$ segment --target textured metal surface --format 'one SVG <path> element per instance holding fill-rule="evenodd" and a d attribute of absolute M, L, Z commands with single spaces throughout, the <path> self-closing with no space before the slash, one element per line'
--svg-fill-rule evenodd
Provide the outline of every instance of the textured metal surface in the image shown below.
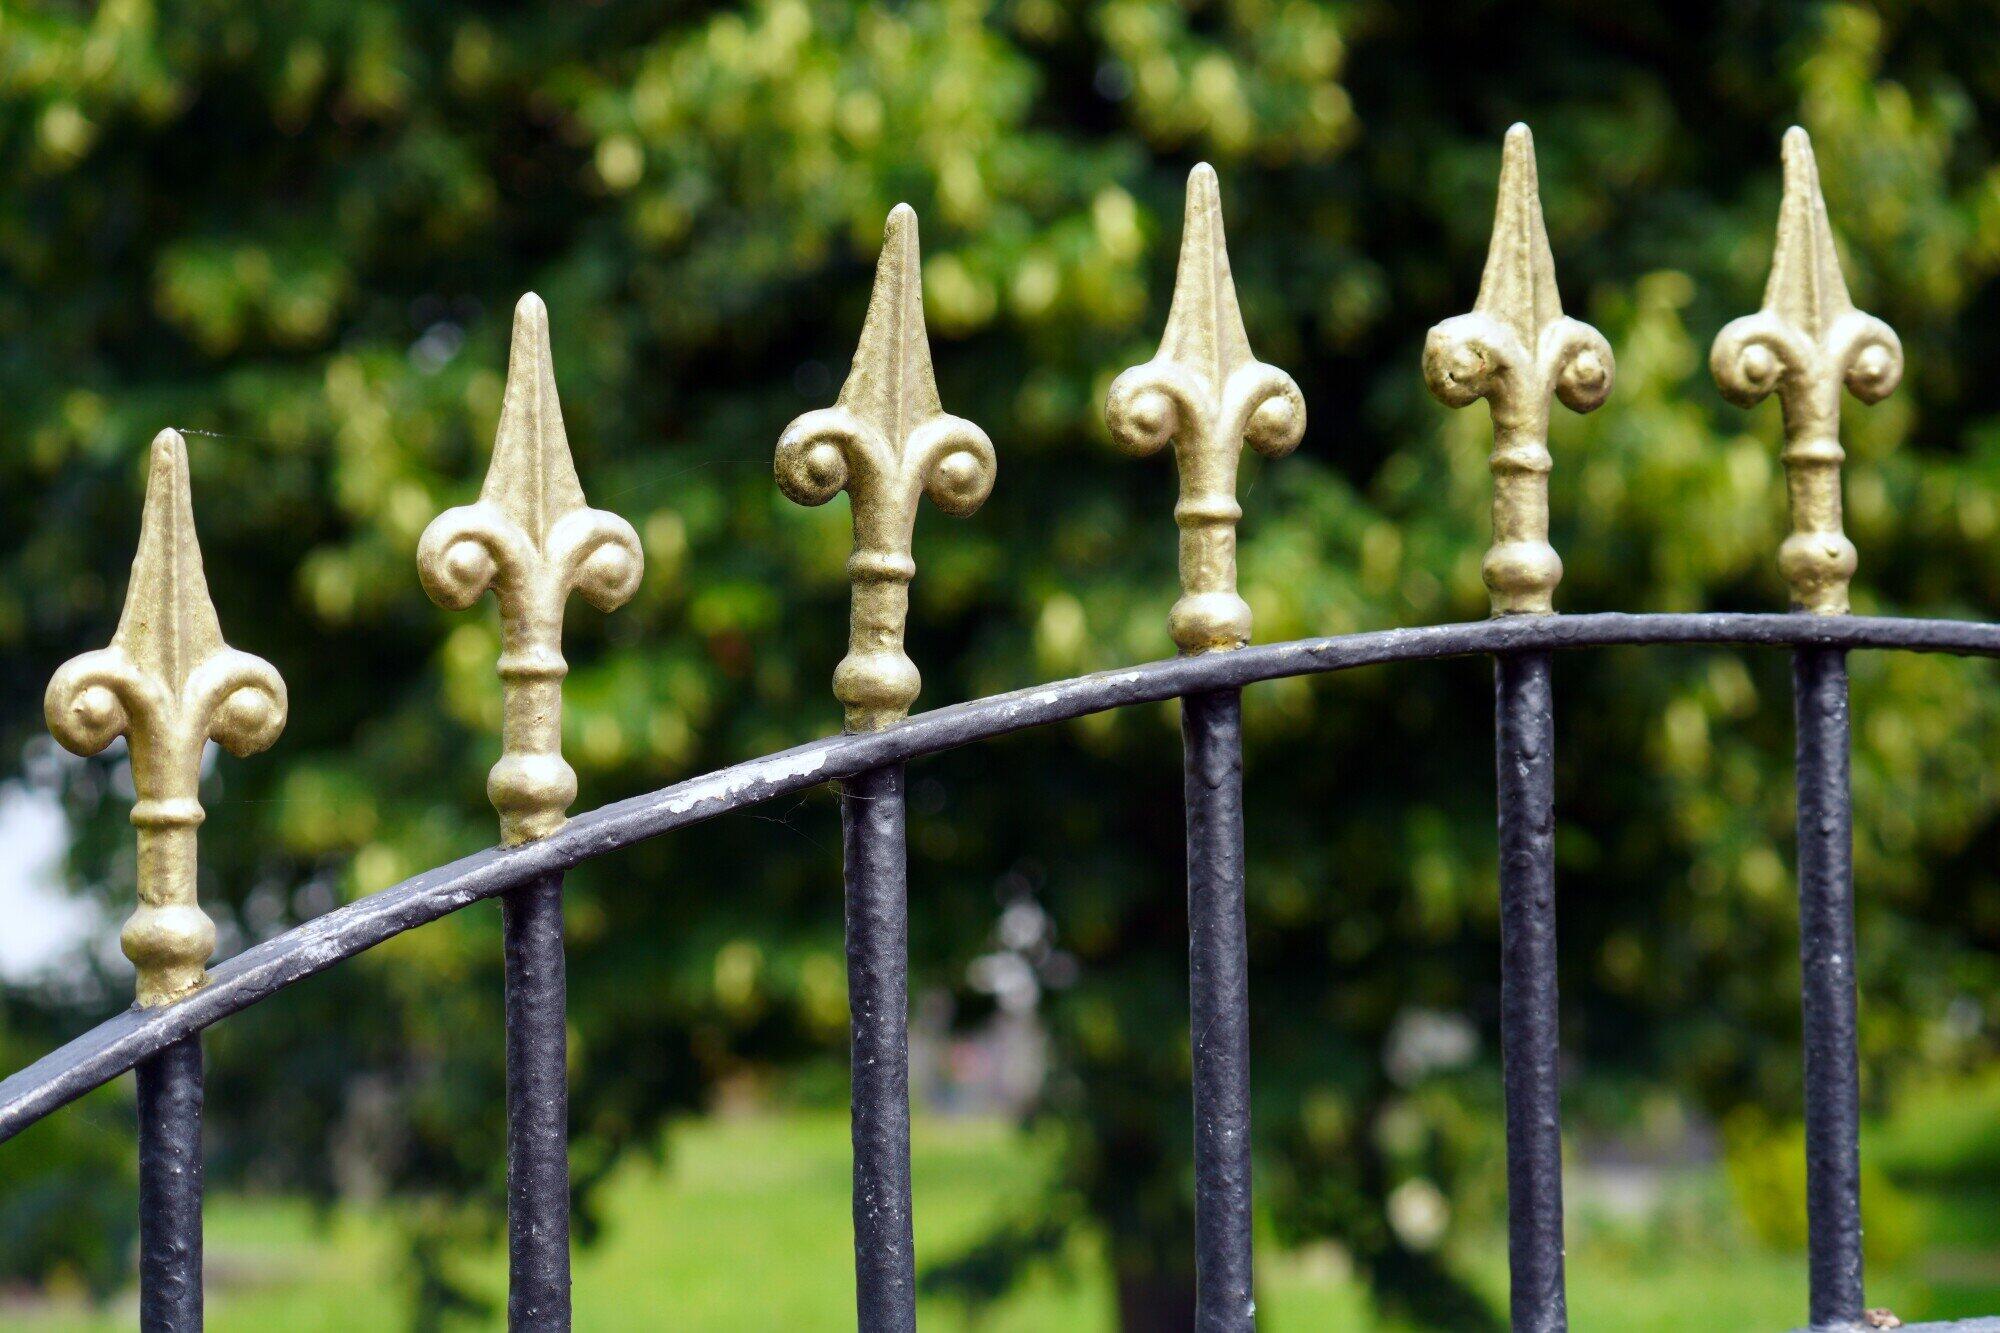
<path fill-rule="evenodd" d="M 1236 526 L 1243 513 L 1237 500 L 1237 466 L 1244 444 L 1274 459 L 1294 450 L 1303 436 L 1307 417 L 1301 391 L 1288 373 L 1257 361 L 1250 350 L 1230 270 L 1216 174 L 1205 162 L 1190 173 L 1177 280 L 1161 345 L 1153 360 L 1121 373 L 1108 394 L 1106 413 L 1113 442 L 1131 455 L 1149 455 L 1172 439 L 1181 488 L 1176 510 L 1182 595 L 1169 614 L 1170 635 L 1183 654 L 1240 648 L 1251 639 L 1251 612 L 1237 591 Z"/>
<path fill-rule="evenodd" d="M 1849 1333 L 1873 1333 L 1878 1329 L 1896 1329 L 1896 1333 L 2000 1333 L 2000 1319 L 1961 1319 L 1955 1323 L 1859 1323 L 1855 1325 L 1837 1325 L 1832 1329 L 1794 1329 L 1793 1333 Z"/>
<path fill-rule="evenodd" d="M 922 713 L 889 730 L 827 738 L 728 767 L 579 815 L 547 839 L 516 847 L 490 849 L 435 868 L 295 927 L 215 966 L 209 985 L 172 1007 L 121 1012 L 0 1083 L 0 1141 L 177 1040 L 400 933 L 543 875 L 734 810 L 882 766 L 1105 710 L 1275 679 L 1386 664 L 1530 650 L 1656 644 L 1886 648 L 2000 657 L 2000 626 L 1955 621 L 1726 613 L 1653 615 L 1514 616 L 1472 623 L 1369 632 L 1177 658 L 1042 685 Z"/>
<path fill-rule="evenodd" d="M 1810 1319 L 1818 1327 L 1859 1321 L 1863 1308 L 1859 1143 L 1859 1081 L 1856 1034 L 1848 682 L 1844 653 L 1836 649 L 1807 649 L 1794 655 L 1798 862 L 1802 979 L 1810 1296 Z"/>
<path fill-rule="evenodd" d="M 850 776 L 843 786 L 842 815 L 846 894 L 845 923 L 851 1033 L 854 1254 L 856 1264 L 858 1327 L 865 1333 L 910 1333 L 915 1327 L 915 1266 L 910 1174 L 910 1124 L 908 1067 L 907 888 L 904 767 L 896 763 Z"/>
<path fill-rule="evenodd" d="M 124 925 L 120 944 L 137 969 L 137 1000 L 143 1008 L 172 1002 L 203 984 L 205 965 L 215 945 L 215 927 L 197 901 L 197 830 L 204 818 L 199 792 L 203 748 L 211 738 L 240 756 L 267 749 L 284 728 L 288 706 L 285 685 L 269 662 L 225 645 L 208 591 L 193 519 L 186 444 L 171 428 L 153 440 L 140 537 L 122 616 L 110 646 L 69 660 L 52 677 L 45 695 L 46 723 L 61 745 L 80 755 L 96 754 L 121 735 L 127 739 L 136 798 L 130 817 L 137 831 L 137 909 Z"/>
<path fill-rule="evenodd" d="M 1579 412 L 1590 412 L 1608 397 L 1614 373 L 1612 350 L 1597 329 L 1563 314 L 1540 202 L 1533 142 L 1527 126 L 1516 123 L 1506 136 L 1490 250 L 1473 312 L 1444 321 L 1430 330 L 1422 357 L 1427 386 L 1440 401 L 1457 408 L 1486 397 L 1491 410 L 1495 441 L 1489 462 L 1493 474 L 1492 543 L 1481 567 L 1495 614 L 1550 614 L 1563 563 L 1549 541 L 1548 475 L 1553 465 L 1547 442 L 1552 397 Z"/>
<path fill-rule="evenodd" d="M 1241 1333 L 1254 1328 L 1248 959 L 1244 903 L 1244 843 L 1240 690 L 1192 694 L 1183 701 L 1190 1005 L 1192 1043 L 1197 1289 L 1196 1327 L 1202 1333 Z"/>
<path fill-rule="evenodd" d="M 563 916 L 563 876 L 558 872 L 533 879 L 503 897 L 508 1136 L 509 1325 L 512 1329 L 565 1330 L 570 1327 L 569 1204 L 566 1061 L 566 991 Z"/>
<path fill-rule="evenodd" d="M 503 754 L 489 774 L 488 795 L 499 813 L 504 843 L 519 843 L 542 837 L 560 827 L 576 792 L 576 776 L 561 754 L 564 609 L 572 590 L 607 612 L 625 603 L 637 589 L 644 568 L 641 547 L 631 524 L 615 514 L 587 507 L 568 444 L 555 383 L 546 306 L 531 292 L 516 307 L 507 379 L 491 462 L 477 503 L 445 510 L 425 529 L 416 558 L 425 591 L 442 607 L 465 610 L 491 589 L 499 605 L 503 641 L 498 667 L 503 689 Z"/>
<path fill-rule="evenodd" d="M 1496 755 L 1502 961 L 1501 1026 L 1507 1145 L 1511 1326 L 1515 1333 L 1558 1333 L 1567 1328 L 1564 1262 L 1553 802 L 1554 736 L 1550 654 L 1537 652 L 1499 657 L 1495 664 Z"/>
<path fill-rule="evenodd" d="M 140 1206 L 140 1327 L 147 1333 L 195 1333 L 203 1324 L 203 1253 L 202 1210 L 204 1167 L 202 1152 L 203 1070 L 199 1035 L 185 1037 L 164 1047 L 137 1067 Z"/>
<path fill-rule="evenodd" d="M 1775 392 L 1781 403 L 1786 441 L 1781 457 L 1787 474 L 1793 530 L 1780 549 L 1779 563 L 1797 609 L 1818 614 L 1845 614 L 1858 554 L 1843 530 L 1840 468 L 1845 456 L 1838 436 L 1842 384 L 1865 404 L 1877 402 L 1897 387 L 1904 368 L 1900 339 L 1887 324 L 1854 308 L 1842 275 L 1809 139 L 1804 130 L 1793 126 L 1783 140 L 1784 190 L 1772 267 L 1761 311 L 1726 325 L 1711 348 L 1711 370 L 1725 398 L 1746 407 Z"/>
<path fill-rule="evenodd" d="M 910 586 L 914 577 L 913 536 L 919 497 L 926 494 L 946 513 L 963 517 L 977 510 L 992 490 L 997 466 L 993 445 L 979 426 L 943 411 L 933 373 L 922 301 L 917 215 L 904 203 L 890 212 L 867 315 L 849 374 L 834 407 L 805 413 L 789 424 L 776 449 L 773 471 L 785 496 L 802 505 L 821 505 L 844 489 L 850 496 L 855 547 L 848 563 L 852 592 L 849 651 L 834 673 L 834 691 L 845 707 L 848 731 L 876 731 L 903 718 L 920 691 L 920 673 L 903 648 Z"/>

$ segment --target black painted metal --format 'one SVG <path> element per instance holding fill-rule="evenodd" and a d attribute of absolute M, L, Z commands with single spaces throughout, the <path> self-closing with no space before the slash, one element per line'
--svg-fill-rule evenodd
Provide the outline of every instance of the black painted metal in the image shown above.
<path fill-rule="evenodd" d="M 570 1328 L 569 1177 L 566 1064 L 566 985 L 562 873 L 540 875 L 502 898 L 504 950 L 508 1113 L 509 1323 L 511 1329 L 560 1332 Z"/>
<path fill-rule="evenodd" d="M 2000 1333 L 2000 1319 L 1961 1319 L 1955 1323 L 1899 1323 L 1895 1325 L 1887 1325 L 1900 1333 Z M 1818 1329 L 1796 1329 L 1796 1333 L 1823 1333 Z M 1860 1328 L 1864 1332 L 1868 1327 L 1865 1322 Z"/>
<path fill-rule="evenodd" d="M 2000 657 L 2000 624 L 1878 617 L 1719 613 L 1642 615 L 1513 616 L 1463 624 L 1370 632 L 1178 658 L 1025 689 L 923 713 L 884 731 L 831 737 L 736 765 L 578 815 L 546 839 L 512 848 L 490 849 L 434 869 L 302 924 L 210 968 L 210 984 L 176 1005 L 123 1011 L 0 1083 L 0 1142 L 173 1042 L 401 933 L 549 873 L 722 814 L 881 766 L 1092 713 L 1273 679 L 1384 664 L 1517 651 L 1653 644 L 1682 644 L 1893 649 Z"/>
<path fill-rule="evenodd" d="M 202 1151 L 203 1070 L 200 1037 L 194 1034 L 170 1043 L 137 1066 L 140 1208 L 140 1325 L 144 1333 L 194 1333 L 203 1326 L 203 1249 L 202 1210 L 204 1165 Z"/>
<path fill-rule="evenodd" d="M 1864 1306 L 1859 1167 L 1859 1083 L 1856 1036 L 1848 679 L 1844 651 L 1813 647 L 1794 654 L 1798 864 L 1803 1015 L 1810 1294 L 1810 1315 L 1814 1328 L 1859 1328 Z"/>
<path fill-rule="evenodd" d="M 915 1326 L 915 1262 L 911 1197 L 908 1056 L 908 926 L 904 767 L 899 763 L 855 774 L 844 783 L 842 805 L 846 915 L 846 944 L 851 1022 L 853 1186 L 852 1198 L 859 1329 L 864 1333 L 913 1333 Z"/>
<path fill-rule="evenodd" d="M 1182 703 L 1195 1172 L 1196 1180 L 1196 1326 L 1200 1333 L 1243 1333 L 1254 1328 L 1248 967 L 1244 898 L 1244 843 L 1240 691 L 1231 689 L 1188 695 Z"/>
<path fill-rule="evenodd" d="M 1564 1269 L 1560 1099 L 1560 1065 L 1553 837 L 1554 727 L 1550 653 L 1528 652 L 1495 659 L 1496 760 L 1500 874 L 1501 978 L 1501 1033 L 1506 1114 L 1511 1324 L 1516 1333 L 1562 1333 L 1567 1327 Z"/>

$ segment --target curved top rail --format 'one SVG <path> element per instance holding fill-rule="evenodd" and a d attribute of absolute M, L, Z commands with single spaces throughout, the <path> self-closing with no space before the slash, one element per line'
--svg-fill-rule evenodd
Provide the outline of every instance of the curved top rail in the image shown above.
<path fill-rule="evenodd" d="M 172 1043 L 400 933 L 539 877 L 670 831 L 828 781 L 982 740 L 1107 710 L 1274 679 L 1398 662 L 1533 650 L 1655 644 L 1880 648 L 2000 657 L 2000 625 L 1924 619 L 1721 613 L 1602 614 L 1509 617 L 1479 622 L 1360 633 L 1253 647 L 1230 653 L 1178 658 L 1051 683 L 924 712 L 884 731 L 835 736 L 734 765 L 582 814 L 542 841 L 474 853 L 317 917 L 241 952 L 211 969 L 209 984 L 177 1004 L 125 1010 L 0 1082 L 0 1142 Z"/>

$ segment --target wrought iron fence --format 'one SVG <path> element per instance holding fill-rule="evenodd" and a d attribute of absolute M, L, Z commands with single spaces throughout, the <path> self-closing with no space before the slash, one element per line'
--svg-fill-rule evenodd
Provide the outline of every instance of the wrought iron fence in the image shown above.
<path fill-rule="evenodd" d="M 1842 531 L 1838 418 L 1842 387 L 1869 403 L 1894 390 L 1903 366 L 1897 335 L 1848 299 L 1805 132 L 1785 136 L 1783 205 L 1763 309 L 1722 329 L 1710 360 L 1719 388 L 1735 403 L 1780 397 L 1793 528 L 1778 557 L 1794 603 L 1790 614 L 1555 615 L 1562 562 L 1547 540 L 1550 403 L 1589 412 L 1610 394 L 1614 357 L 1600 333 L 1562 313 L 1526 126 L 1506 136 L 1492 245 L 1474 309 L 1432 329 L 1422 360 L 1428 387 L 1450 407 L 1488 399 L 1494 427 L 1490 621 L 1250 646 L 1251 612 L 1236 590 L 1237 462 L 1244 445 L 1278 458 L 1301 443 L 1306 409 L 1293 378 L 1251 355 L 1229 268 L 1217 179 L 1205 164 L 1191 174 L 1176 287 L 1158 355 L 1113 383 L 1106 408 L 1112 440 L 1135 456 L 1174 446 L 1182 594 L 1169 619 L 1179 657 L 908 715 L 920 682 L 903 644 L 919 497 L 957 516 L 975 512 L 995 484 L 996 451 L 980 427 L 944 412 L 931 371 L 914 212 L 893 210 L 853 367 L 834 406 L 798 417 L 778 441 L 774 471 L 786 496 L 809 505 L 849 492 L 854 528 L 850 649 L 833 677 L 846 731 L 568 818 L 577 780 L 560 752 L 563 606 L 572 590 L 610 611 L 638 588 L 644 555 L 629 523 L 586 504 L 562 425 L 545 307 L 531 294 L 519 303 L 493 460 L 477 500 L 434 519 L 416 553 L 423 587 L 440 605 L 463 610 L 493 591 L 502 622 L 503 751 L 488 780 L 502 844 L 334 910 L 207 968 L 216 933 L 196 899 L 199 756 L 210 738 L 244 755 L 273 744 L 287 718 L 286 688 L 273 667 L 224 644 L 195 541 L 185 443 L 172 429 L 156 437 L 128 599 L 111 646 L 65 663 L 48 685 L 46 718 L 63 745 L 87 755 L 124 736 L 134 774 L 139 904 L 121 938 L 137 972 L 137 1004 L 0 1083 L 0 1141 L 130 1069 L 138 1073 L 141 1325 L 149 1331 L 202 1326 L 202 1029 L 390 938 L 488 897 L 504 905 L 511 1327 L 563 1330 L 571 1319 L 562 875 L 590 858 L 822 782 L 841 783 L 852 1053 L 853 1204 L 858 1326 L 871 1332 L 915 1329 L 916 1283 L 910 1187 L 904 764 L 951 748 L 1105 710 L 1178 698 L 1183 711 L 1199 1328 L 1211 1333 L 1253 1328 L 1249 980 L 1244 914 L 1241 689 L 1258 681 L 1472 655 L 1494 658 L 1504 1083 L 1513 1328 L 1540 1333 L 1566 1328 L 1553 845 L 1554 652 L 1611 645 L 1718 644 L 1793 650 L 1812 1329 L 1898 1326 L 1863 1303 L 1846 653 L 1868 647 L 2000 657 L 2000 625 L 1848 615 L 1856 552 Z M 2000 1319 L 1949 1326 L 2000 1333 Z"/>

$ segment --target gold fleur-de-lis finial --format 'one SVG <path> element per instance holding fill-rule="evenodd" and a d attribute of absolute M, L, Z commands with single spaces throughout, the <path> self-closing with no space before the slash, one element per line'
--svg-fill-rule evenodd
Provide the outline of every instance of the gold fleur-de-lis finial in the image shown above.
<path fill-rule="evenodd" d="M 1491 244 L 1473 311 L 1438 323 L 1428 333 L 1423 360 L 1426 383 L 1435 398 L 1453 408 L 1488 399 L 1495 443 L 1488 462 L 1494 477 L 1492 543 L 1481 564 L 1494 615 L 1553 613 L 1553 592 L 1563 574 L 1562 560 L 1549 542 L 1548 476 L 1552 468 L 1548 432 L 1552 397 L 1579 413 L 1591 411 L 1609 396 L 1615 363 L 1608 343 L 1596 329 L 1563 313 L 1541 206 L 1533 141 L 1527 125 L 1516 123 L 1506 134 Z"/>
<path fill-rule="evenodd" d="M 130 818 L 137 830 L 137 909 L 123 927 L 120 945 L 137 970 L 137 1003 L 144 1008 L 172 1002 L 201 986 L 216 930 L 197 899 L 197 830 L 205 815 L 198 796 L 203 749 L 211 738 L 241 757 L 267 749 L 284 728 L 288 709 L 286 686 L 268 661 L 226 646 L 208 590 L 193 520 L 185 441 L 170 428 L 153 440 L 140 537 L 121 619 L 109 647 L 72 658 L 55 673 L 45 695 L 45 720 L 59 742 L 78 755 L 96 754 L 121 735 L 126 738 L 136 799 Z"/>
<path fill-rule="evenodd" d="M 503 688 L 502 756 L 489 773 L 488 794 L 500 817 L 503 842 L 512 845 L 544 837 L 561 827 L 577 791 L 576 776 L 561 751 L 562 683 L 567 671 L 561 643 L 565 606 L 573 590 L 607 613 L 625 603 L 639 587 L 644 559 L 637 535 L 625 518 L 586 505 L 565 432 L 555 381 L 546 306 L 530 292 L 516 306 L 508 373 L 493 453 L 478 501 L 438 514 L 421 537 L 416 560 L 423 585 L 432 600 L 449 609 L 466 609 L 491 589 L 499 605 L 503 646 L 497 665 Z"/>
<path fill-rule="evenodd" d="M 1781 457 L 1787 476 L 1793 530 L 1778 552 L 1780 570 L 1790 588 L 1794 609 L 1815 614 L 1846 614 L 1858 554 L 1843 529 L 1840 467 L 1845 457 L 1838 435 L 1842 384 L 1865 404 L 1880 401 L 1899 384 L 1905 362 L 1899 338 L 1886 323 L 1853 307 L 1842 274 L 1809 136 L 1794 126 L 1783 137 L 1783 194 L 1773 259 L 1762 308 L 1723 327 L 1712 348 L 1710 368 L 1725 398 L 1747 408 L 1775 391 L 1780 399 L 1786 442 Z"/>
<path fill-rule="evenodd" d="M 1258 361 L 1251 352 L 1231 274 L 1216 173 L 1204 162 L 1190 173 L 1176 283 L 1161 344 L 1154 358 L 1121 374 L 1109 390 L 1105 414 L 1114 444 L 1134 457 L 1154 453 L 1173 440 L 1181 492 L 1176 508 L 1182 593 L 1169 615 L 1170 635 L 1183 654 L 1242 648 L 1251 638 L 1251 610 L 1237 591 L 1236 526 L 1243 514 L 1236 495 L 1238 460 L 1245 443 L 1270 458 L 1282 457 L 1297 447 L 1305 432 L 1305 405 L 1299 388 L 1288 373 Z"/>
<path fill-rule="evenodd" d="M 873 732 L 903 719 L 919 691 L 921 675 L 903 648 L 910 584 L 914 576 L 913 534 L 919 495 L 926 494 L 946 513 L 962 517 L 976 511 L 991 492 L 997 468 L 993 445 L 979 426 L 943 411 L 933 373 L 922 302 L 921 268 L 916 215 L 906 203 L 890 212 L 871 298 L 852 366 L 834 407 L 803 413 L 788 426 L 775 449 L 774 472 L 783 494 L 801 505 L 821 505 L 845 488 L 850 496 L 855 546 L 847 564 L 852 588 L 850 648 L 834 674 L 834 692 L 845 708 L 848 731 Z"/>

